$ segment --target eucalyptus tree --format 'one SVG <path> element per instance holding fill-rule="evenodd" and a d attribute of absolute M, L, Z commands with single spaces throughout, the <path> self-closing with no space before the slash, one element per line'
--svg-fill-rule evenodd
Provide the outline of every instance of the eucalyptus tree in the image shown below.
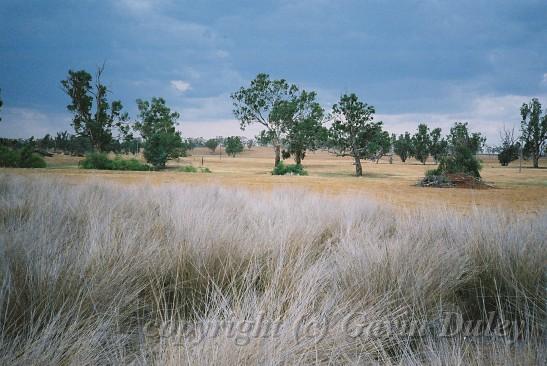
<path fill-rule="evenodd" d="M 285 79 L 275 80 L 271 80 L 268 74 L 260 73 L 251 82 L 249 88 L 242 87 L 231 95 L 233 102 L 233 112 L 235 116 L 240 122 L 240 126 L 242 130 L 253 124 L 261 125 L 265 129 L 260 132 L 260 140 L 264 142 L 266 141 L 272 144 L 275 152 L 275 161 L 274 165 L 277 166 L 281 160 L 281 150 L 283 139 L 288 131 L 289 126 L 293 113 L 294 101 L 298 95 L 298 88 L 294 85 L 288 83 Z"/>
<path fill-rule="evenodd" d="M 350 156 L 354 159 L 355 171 L 355 176 L 362 176 L 363 172 L 362 168 L 361 159 L 369 157 L 372 143 L 379 133 L 382 133 L 382 121 L 374 122 L 374 115 L 375 111 L 374 107 L 360 101 L 354 93 L 342 95 L 339 102 L 332 107 L 332 124 L 329 130 L 329 148 L 339 156 Z"/>
<path fill-rule="evenodd" d="M 67 78 L 61 81 L 62 90 L 70 97 L 70 104 L 66 107 L 73 115 L 72 125 L 77 136 L 88 139 L 91 143 L 92 149 L 99 151 L 106 151 L 114 138 L 113 135 L 113 129 L 117 128 L 121 135 L 127 133 L 129 128 L 128 123 L 129 117 L 127 113 L 122 111 L 123 107 L 121 101 L 115 100 L 110 103 L 108 101 L 108 96 L 109 90 L 102 82 L 101 78 L 104 71 L 104 65 L 97 69 L 94 84 L 91 74 L 84 70 L 74 71 L 69 69 Z"/>
<path fill-rule="evenodd" d="M 414 157 L 423 164 L 425 164 L 430 153 L 430 150 L 429 150 L 431 143 L 428 126 L 425 124 L 419 124 L 418 129 L 412 139 L 413 143 L 413 147 Z"/>
<path fill-rule="evenodd" d="M 405 163 L 407 159 L 413 155 L 413 147 L 412 138 L 409 132 L 405 132 L 404 135 L 402 134 L 397 138 L 393 137 L 393 143 L 394 153 L 398 155 L 403 163 Z"/>
<path fill-rule="evenodd" d="M 522 139 L 526 153 L 531 155 L 534 169 L 539 167 L 539 159 L 541 155 L 545 150 L 547 141 L 547 112 L 542 113 L 542 106 L 537 98 L 533 98 L 528 104 L 524 103 L 521 108 L 521 117 L 522 115 L 521 127 Z"/>

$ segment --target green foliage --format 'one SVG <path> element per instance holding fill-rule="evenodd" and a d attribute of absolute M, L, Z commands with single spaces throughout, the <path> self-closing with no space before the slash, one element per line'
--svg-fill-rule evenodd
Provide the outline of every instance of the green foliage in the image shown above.
<path fill-rule="evenodd" d="M 152 169 L 148 164 L 143 164 L 136 159 L 124 159 L 118 156 L 112 161 L 112 170 L 116 170 L 137 171 L 148 171 Z"/>
<path fill-rule="evenodd" d="M 216 138 L 211 138 L 213 139 L 209 139 L 205 142 L 205 146 L 209 149 L 214 153 L 216 149 L 219 145 L 219 140 Z"/>
<path fill-rule="evenodd" d="M 412 138 L 409 132 L 405 132 L 405 135 L 401 134 L 398 138 L 393 137 L 393 141 L 394 153 L 398 155 L 403 163 L 410 157 L 413 156 L 413 145 Z"/>
<path fill-rule="evenodd" d="M 448 149 L 450 153 L 454 151 L 450 151 L 460 146 L 464 146 L 471 151 L 472 154 L 477 154 L 482 148 L 486 140 L 480 133 L 469 133 L 468 128 L 468 123 L 456 122 L 452 128 L 450 129 L 450 133 L 447 137 Z"/>
<path fill-rule="evenodd" d="M 391 139 L 387 131 L 377 130 L 369 142 L 366 146 L 366 155 L 368 159 L 378 162 L 381 158 L 383 156 L 389 153 L 391 148 Z"/>
<path fill-rule="evenodd" d="M 362 168 L 360 158 L 365 158 L 369 157 L 371 152 L 369 145 L 378 135 L 382 130 L 382 122 L 373 122 L 375 110 L 374 107 L 360 101 L 356 95 L 352 93 L 343 95 L 340 99 L 339 103 L 333 106 L 333 113 L 334 121 L 329 130 L 329 147 L 333 150 L 340 156 L 351 156 L 355 159 L 356 176 L 362 176 Z"/>
<path fill-rule="evenodd" d="M 475 156 L 471 149 L 463 145 L 459 145 L 453 149 L 453 153 L 441 159 L 437 171 L 442 174 L 446 174 L 461 173 L 471 175 L 480 179 L 480 171 L 482 167 L 480 161 Z"/>
<path fill-rule="evenodd" d="M 511 162 L 518 159 L 519 157 L 520 144 L 515 141 L 514 134 L 514 130 L 507 130 L 504 128 L 503 132 L 505 132 L 501 136 L 502 140 L 502 144 L 499 151 L 498 156 L 499 163 L 503 166 L 507 166 Z"/>
<path fill-rule="evenodd" d="M 35 154 L 34 153 L 34 147 L 31 143 L 20 150 L 20 156 L 19 167 L 24 168 L 46 168 L 46 163 L 43 158 Z"/>
<path fill-rule="evenodd" d="M 531 155 L 533 162 L 533 168 L 539 168 L 539 158 L 547 147 L 547 112 L 542 112 L 542 106 L 537 98 L 533 98 L 528 104 L 523 104 L 521 108 L 521 114 L 522 118 L 521 125 L 522 141 L 524 145 L 524 149 L 527 154 Z"/>
<path fill-rule="evenodd" d="M 257 75 L 248 88 L 242 87 L 231 95 L 234 107 L 233 112 L 236 118 L 240 121 L 241 129 L 244 129 L 252 124 L 257 124 L 261 125 L 266 129 L 261 132 L 261 135 L 273 144 L 275 153 L 275 165 L 278 164 L 281 158 L 281 148 L 282 140 L 288 130 L 288 126 L 295 112 L 294 102 L 297 97 L 298 89 L 295 85 L 289 85 L 286 80 L 282 79 L 278 80 L 270 80 L 269 75 L 262 73 Z"/>
<path fill-rule="evenodd" d="M 413 153 L 415 158 L 423 164 L 425 164 L 430 153 L 430 150 L 429 150 L 431 143 L 428 126 L 425 124 L 419 124 L 418 129 L 416 133 L 412 138 L 413 146 Z"/>
<path fill-rule="evenodd" d="M 441 137 L 441 132 L 442 132 L 441 128 L 436 128 L 430 131 L 429 152 L 431 156 L 432 156 L 435 162 L 438 162 L 441 158 L 446 156 L 448 153 L 448 143 L 445 139 Z"/>
<path fill-rule="evenodd" d="M 470 134 L 467 127 L 467 123 L 456 122 L 447 138 L 448 148 L 448 155 L 441 158 L 437 171 L 438 175 L 446 174 L 461 173 L 471 175 L 480 179 L 480 171 L 482 167 L 480 162 L 475 156 L 485 142 L 485 138 L 482 137 L 480 133 L 474 133 Z"/>
<path fill-rule="evenodd" d="M 85 159 L 80 162 L 80 167 L 84 169 L 112 170 L 137 171 L 148 171 L 152 169 L 149 165 L 140 163 L 137 159 L 123 159 L 118 156 L 113 160 L 109 159 L 106 153 L 101 153 L 95 152 L 87 154 Z"/>
<path fill-rule="evenodd" d="M 139 111 L 139 120 L 134 127 L 141 135 L 144 140 L 144 156 L 147 162 L 151 163 L 156 169 L 164 169 L 167 160 L 177 158 L 182 156 L 186 156 L 188 146 L 183 143 L 180 132 L 176 131 L 177 121 L 180 115 L 176 112 L 172 112 L 163 98 L 152 98 L 151 102 L 141 100 L 137 100 L 137 104 Z"/>
<path fill-rule="evenodd" d="M 73 113 L 73 118 L 72 125 L 77 136 L 88 138 L 93 149 L 100 151 L 107 151 L 113 139 L 113 128 L 116 127 L 121 134 L 126 134 L 129 128 L 126 122 L 129 118 L 127 113 L 122 112 L 123 107 L 121 101 L 114 101 L 110 104 L 107 99 L 108 89 L 101 81 L 101 77 L 105 66 L 98 68 L 95 79 L 95 85 L 92 87 L 92 76 L 87 71 L 83 70 L 77 71 L 69 70 L 67 78 L 61 81 L 61 86 L 64 91 L 70 98 L 71 102 L 66 108 Z"/>
<path fill-rule="evenodd" d="M 14 149 L 4 146 L 0 146 L 0 166 L 3 167 L 26 168 L 45 168 L 47 165 L 43 158 L 33 153 L 34 149 L 33 144 L 26 144 L 23 148 L 18 150 Z"/>
<path fill-rule="evenodd" d="M 18 167 L 19 162 L 20 160 L 20 156 L 18 152 L 18 151 L 8 147 L 0 145 L 0 166 L 3 167 Z"/>
<path fill-rule="evenodd" d="M 226 138 L 224 142 L 225 146 L 225 153 L 235 158 L 236 154 L 240 153 L 244 150 L 244 146 L 239 136 L 231 136 Z"/>
<path fill-rule="evenodd" d="M 197 168 L 191 165 L 187 165 L 176 169 L 180 172 L 189 173 L 199 173 L 197 172 L 204 173 L 211 173 L 211 171 L 209 168 L 205 167 L 197 167 Z"/>
<path fill-rule="evenodd" d="M 303 176 L 308 175 L 307 171 L 304 170 L 301 164 L 286 165 L 281 161 L 272 171 L 272 175 L 298 175 Z"/>
<path fill-rule="evenodd" d="M 94 152 L 87 154 L 84 160 L 80 161 L 80 167 L 84 169 L 112 170 L 112 161 L 108 157 L 106 153 Z"/>
<path fill-rule="evenodd" d="M 518 159 L 519 157 L 519 147 L 518 143 L 513 145 L 503 146 L 498 154 L 498 159 L 501 165 L 504 166 L 508 166 L 509 163 Z"/>
<path fill-rule="evenodd" d="M 287 129 L 287 133 L 283 139 L 283 143 L 286 147 L 285 154 L 293 155 L 296 164 L 300 164 L 305 157 L 305 153 L 309 150 L 314 151 L 326 143 L 328 135 L 328 131 L 323 125 L 324 110 L 315 99 L 317 93 L 302 91 L 302 93 L 289 102 L 285 102 L 288 109 Z"/>

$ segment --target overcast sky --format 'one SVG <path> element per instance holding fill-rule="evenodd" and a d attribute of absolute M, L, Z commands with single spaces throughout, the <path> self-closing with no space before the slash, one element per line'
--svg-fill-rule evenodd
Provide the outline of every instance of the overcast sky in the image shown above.
<path fill-rule="evenodd" d="M 113 92 L 112 98 L 120 99 L 133 118 L 136 113 L 135 99 L 162 95 L 181 115 L 180 129 L 185 136 L 254 135 L 258 129 L 242 132 L 232 114 L 229 94 L 249 82 L 259 72 L 269 73 L 272 78 L 284 78 L 303 88 L 316 90 L 323 107 L 330 108 L 344 92 L 353 92 L 374 107 L 390 132 L 414 131 L 419 121 L 446 130 L 453 121 L 469 121 L 472 127 L 486 134 L 489 144 L 498 144 L 498 130 L 503 126 L 519 126 L 519 106 L 533 96 L 547 105 L 547 0 L 442 1 L 438 0 L 362 1 L 336 0 L 270 1 L 82 0 L 48 1 L 2 0 L 0 15 L 0 85 L 4 107 L 1 112 L 0 136 L 18 137 L 39 136 L 71 128 L 66 98 L 59 86 L 69 69 L 93 70 L 106 61 L 104 79 Z"/>

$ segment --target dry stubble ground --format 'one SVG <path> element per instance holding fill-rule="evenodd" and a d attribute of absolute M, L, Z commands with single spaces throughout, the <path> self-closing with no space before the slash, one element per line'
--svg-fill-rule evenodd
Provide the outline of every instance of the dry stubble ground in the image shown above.
<path fill-rule="evenodd" d="M 450 207 L 464 210 L 473 207 L 492 207 L 509 208 L 522 212 L 538 212 L 547 207 L 547 162 L 544 158 L 540 163 L 541 169 L 531 169 L 530 162 L 525 162 L 521 173 L 517 161 L 506 167 L 501 167 L 495 156 L 483 156 L 482 178 L 496 188 L 485 190 L 420 188 L 415 183 L 423 176 L 425 171 L 436 166 L 431 162 L 424 166 L 413 160 L 403 163 L 396 157 L 391 165 L 386 157 L 378 164 L 367 161 L 364 165 L 365 176 L 361 178 L 353 178 L 353 166 L 350 158 L 341 158 L 323 151 L 309 153 L 303 163 L 309 175 L 301 177 L 291 176 L 272 176 L 270 173 L 273 161 L 273 153 L 270 148 L 256 147 L 233 158 L 225 155 L 212 154 L 205 148 L 194 149 L 191 156 L 170 162 L 167 170 L 160 172 L 118 172 L 75 169 L 80 158 L 61 155 L 57 155 L 52 158 L 46 158 L 49 168 L 44 170 L 3 170 L 19 174 L 57 175 L 65 177 L 74 182 L 79 182 L 94 177 L 125 183 L 131 183 L 213 185 L 218 184 L 263 190 L 293 187 L 322 193 L 365 196 L 400 207 L 417 207 L 421 206 Z M 203 158 L 203 164 L 211 170 L 212 174 L 192 173 L 184 173 L 176 171 L 177 167 L 190 164 L 200 166 Z"/>

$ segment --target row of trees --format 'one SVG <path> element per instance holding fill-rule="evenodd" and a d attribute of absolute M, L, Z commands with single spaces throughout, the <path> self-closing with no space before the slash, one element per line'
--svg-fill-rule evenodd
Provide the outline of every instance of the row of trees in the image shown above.
<path fill-rule="evenodd" d="M 356 176 L 362 176 L 362 159 L 378 160 L 392 150 L 404 163 L 410 156 L 425 164 L 430 155 L 440 168 L 451 171 L 463 164 L 467 166 L 465 170 L 477 175 L 480 165 L 475 156 L 484 146 L 486 139 L 479 133 L 469 131 L 467 123 L 456 122 L 444 138 L 440 128 L 431 129 L 425 124 L 421 124 L 412 136 L 408 131 L 398 136 L 391 136 L 384 130 L 382 121 L 374 121 L 375 108 L 359 100 L 355 94 L 344 94 L 327 114 L 316 100 L 316 93 L 303 90 L 285 80 L 271 80 L 267 74 L 258 74 L 248 87 L 242 87 L 231 95 L 234 107 L 233 112 L 239 121 L 242 131 L 253 123 L 265 127 L 256 138 L 257 143 L 261 145 L 272 144 L 275 154 L 274 166 L 278 166 L 281 160 L 292 156 L 297 164 L 301 163 L 307 151 L 325 148 L 339 156 L 353 156 Z M 518 139 L 527 153 L 533 159 L 533 166 L 537 168 L 539 158 L 545 151 L 547 131 L 547 118 L 542 112 L 541 105 L 537 99 L 533 99 L 529 104 L 523 104 L 521 111 L 522 119 L 521 126 L 522 136 Z M 514 156 L 515 142 L 511 139 L 505 139 L 500 148 L 500 161 L 503 165 L 505 155 Z M 330 121 L 330 128 L 325 126 Z M 454 158 L 461 159 L 457 163 Z"/>
<path fill-rule="evenodd" d="M 393 151 L 405 162 L 408 158 L 413 157 L 424 165 L 431 156 L 436 164 L 453 151 L 458 142 L 465 139 L 470 151 L 474 154 L 478 153 L 482 148 L 486 140 L 480 133 L 470 133 L 468 130 L 468 123 L 456 122 L 446 137 L 442 137 L 442 128 L 436 128 L 430 130 L 426 124 L 419 124 L 414 136 L 407 132 L 398 136 L 392 135 Z"/>
<path fill-rule="evenodd" d="M 426 124 L 420 124 L 412 136 L 408 131 L 396 137 L 383 130 L 383 122 L 374 120 L 375 108 L 363 102 L 354 94 L 344 94 L 328 113 L 318 104 L 316 92 L 303 90 L 283 79 L 274 81 L 266 74 L 258 74 L 248 87 L 242 87 L 231 95 L 234 115 L 239 119 L 242 131 L 252 124 L 259 124 L 265 128 L 256 137 L 256 144 L 273 146 L 275 155 L 274 166 L 278 165 L 282 159 L 292 157 L 299 166 L 308 151 L 325 148 L 339 156 L 351 156 L 354 160 L 356 176 L 362 175 L 362 159 L 378 160 L 392 151 L 399 156 L 404 163 L 411 156 L 425 164 L 430 155 L 436 163 L 446 162 L 447 156 L 454 156 L 459 141 L 466 140 L 465 148 L 475 155 L 486 142 L 480 133 L 469 133 L 467 123 L 457 122 L 451 129 L 449 134 L 443 138 L 441 128 L 430 129 Z M 157 168 L 164 168 L 167 160 L 186 155 L 186 151 L 196 145 L 206 146 L 214 152 L 221 141 L 217 139 L 190 139 L 185 141 L 176 129 L 180 115 L 169 108 L 163 98 L 153 98 L 149 101 L 137 99 L 138 119 L 132 123 L 120 100 L 108 101 L 110 91 L 102 81 L 104 67 L 99 67 L 94 79 L 86 70 L 75 71 L 69 70 L 67 78 L 61 81 L 62 88 L 71 101 L 67 108 L 73 115 L 72 125 L 76 134 L 59 133 L 53 138 L 47 134 L 39 143 L 47 148 L 53 147 L 81 154 L 90 150 L 95 151 L 138 152 L 143 146 L 145 159 Z M 538 167 L 538 161 L 545 148 L 547 133 L 547 116 L 542 112 L 541 105 L 536 98 L 521 107 L 521 136 L 516 138 L 505 130 L 499 155 L 502 166 L 517 158 L 519 150 L 532 158 L 534 167 Z M 254 145 L 255 141 L 233 136 L 223 140 L 227 153 L 233 156 L 243 150 L 245 143 L 249 149 Z"/>
<path fill-rule="evenodd" d="M 362 175 L 361 158 L 376 158 L 389 152 L 390 142 L 389 134 L 382 130 L 382 121 L 374 121 L 375 108 L 360 101 L 355 94 L 343 95 L 338 103 L 333 106 L 332 113 L 327 115 L 316 99 L 316 93 L 303 90 L 285 80 L 271 80 L 267 74 L 258 74 L 248 87 L 242 87 L 231 95 L 234 107 L 233 111 L 243 130 L 252 124 L 258 124 L 264 127 L 257 139 L 258 144 L 272 144 L 275 154 L 274 167 L 278 166 L 282 158 L 293 157 L 296 163 L 300 165 L 305 156 L 306 152 L 325 147 L 340 156 L 353 156 L 357 177 Z M 328 130 L 325 125 L 329 119 L 333 122 Z"/>

